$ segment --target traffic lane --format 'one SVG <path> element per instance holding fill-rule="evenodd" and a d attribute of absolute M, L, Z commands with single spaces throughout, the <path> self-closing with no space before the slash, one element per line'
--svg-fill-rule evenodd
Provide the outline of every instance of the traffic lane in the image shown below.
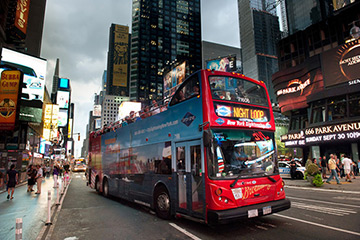
<path fill-rule="evenodd" d="M 51 204 L 55 203 L 55 198 L 57 190 L 53 188 L 53 177 L 47 177 L 42 183 L 42 193 L 39 195 L 34 194 L 36 190 L 36 186 L 35 184 L 33 193 L 27 192 L 27 185 L 22 185 L 15 188 L 14 196 L 13 200 L 6 200 L 7 192 L 0 194 L 0 214 L 1 218 L 0 223 L 0 239 L 14 239 L 15 235 L 15 228 L 16 218 L 22 218 L 23 224 L 22 233 L 24 239 L 35 239 L 44 225 L 47 218 L 47 207 L 48 197 L 47 193 L 50 189 L 52 196 Z"/>
<path fill-rule="evenodd" d="M 201 239 L 252 239 L 256 240 L 273 239 L 290 239 L 294 240 L 301 239 L 350 239 L 359 239 L 359 236 L 354 235 L 332 230 L 302 222 L 295 221 L 290 219 L 283 218 L 282 215 L 287 212 L 285 210 L 284 212 L 274 215 L 236 222 L 230 224 L 213 226 L 210 227 L 203 224 L 198 224 L 194 225 L 194 223 L 184 219 L 182 220 L 177 220 L 176 223 L 183 228 L 188 230 Z"/>
<path fill-rule="evenodd" d="M 162 220 L 150 213 L 149 209 L 144 208 L 140 205 L 134 204 L 115 198 L 106 198 L 98 194 L 92 189 L 86 186 L 83 178 L 78 178 L 73 174 L 72 180 L 62 205 L 62 208 L 54 225 L 54 229 L 50 237 L 55 240 L 73 237 L 80 239 L 142 239 L 190 239 L 186 235 L 170 226 L 168 221 Z"/>
<path fill-rule="evenodd" d="M 287 212 L 286 216 L 295 217 L 301 219 L 342 229 L 356 232 L 360 232 L 360 205 L 359 199 L 355 197 L 360 196 L 352 193 L 343 193 L 328 191 L 305 190 L 301 189 L 285 189 L 287 196 L 292 201 L 292 206 Z M 342 199 L 351 198 L 352 201 Z"/>

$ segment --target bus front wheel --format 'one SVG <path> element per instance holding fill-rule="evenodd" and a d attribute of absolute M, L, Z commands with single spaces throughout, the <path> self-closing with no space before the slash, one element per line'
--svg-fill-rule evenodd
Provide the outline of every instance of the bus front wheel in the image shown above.
<path fill-rule="evenodd" d="M 158 217 L 164 219 L 171 219 L 171 203 L 168 191 L 166 189 L 164 186 L 160 186 L 155 189 L 154 197 L 155 199 L 154 200 L 155 210 Z"/>

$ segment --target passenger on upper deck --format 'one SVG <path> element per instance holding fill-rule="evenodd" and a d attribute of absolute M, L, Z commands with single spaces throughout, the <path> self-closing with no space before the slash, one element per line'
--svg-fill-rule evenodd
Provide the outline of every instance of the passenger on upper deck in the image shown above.
<path fill-rule="evenodd" d="M 151 115 L 155 115 L 159 113 L 160 113 L 160 108 L 157 103 L 156 100 L 152 100 L 152 106 L 150 110 L 151 111 Z"/>

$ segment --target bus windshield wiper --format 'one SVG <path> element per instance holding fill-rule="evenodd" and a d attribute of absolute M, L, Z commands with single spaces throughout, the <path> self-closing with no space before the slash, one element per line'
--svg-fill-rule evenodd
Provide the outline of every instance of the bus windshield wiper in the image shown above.
<path fill-rule="evenodd" d="M 256 173 L 258 174 L 253 174 L 250 176 L 249 177 L 257 175 L 260 176 L 258 175 L 262 176 L 266 176 L 270 181 L 275 183 L 276 182 L 278 181 L 276 180 L 272 177 L 271 176 L 266 174 L 267 173 Z M 230 187 L 232 188 L 236 185 L 237 181 L 241 178 L 239 177 L 244 177 L 244 176 L 239 174 L 232 184 L 230 184 Z"/>

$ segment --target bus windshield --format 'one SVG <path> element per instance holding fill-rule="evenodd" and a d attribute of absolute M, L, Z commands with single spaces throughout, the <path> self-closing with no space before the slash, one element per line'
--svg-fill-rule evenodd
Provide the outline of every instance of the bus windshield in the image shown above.
<path fill-rule="evenodd" d="M 261 86 L 257 84 L 250 81 L 239 78 L 224 76 L 210 76 L 209 79 L 212 96 L 214 100 L 223 100 L 228 101 L 245 103 L 257 105 L 262 106 L 268 106 L 267 96 L 265 89 Z"/>
<path fill-rule="evenodd" d="M 266 132 L 246 130 L 213 130 L 213 145 L 210 149 L 209 160 L 209 177 L 214 178 L 227 179 L 241 177 L 246 178 L 256 176 L 272 175 L 278 173 L 275 153 L 274 138 L 274 134 Z"/>

